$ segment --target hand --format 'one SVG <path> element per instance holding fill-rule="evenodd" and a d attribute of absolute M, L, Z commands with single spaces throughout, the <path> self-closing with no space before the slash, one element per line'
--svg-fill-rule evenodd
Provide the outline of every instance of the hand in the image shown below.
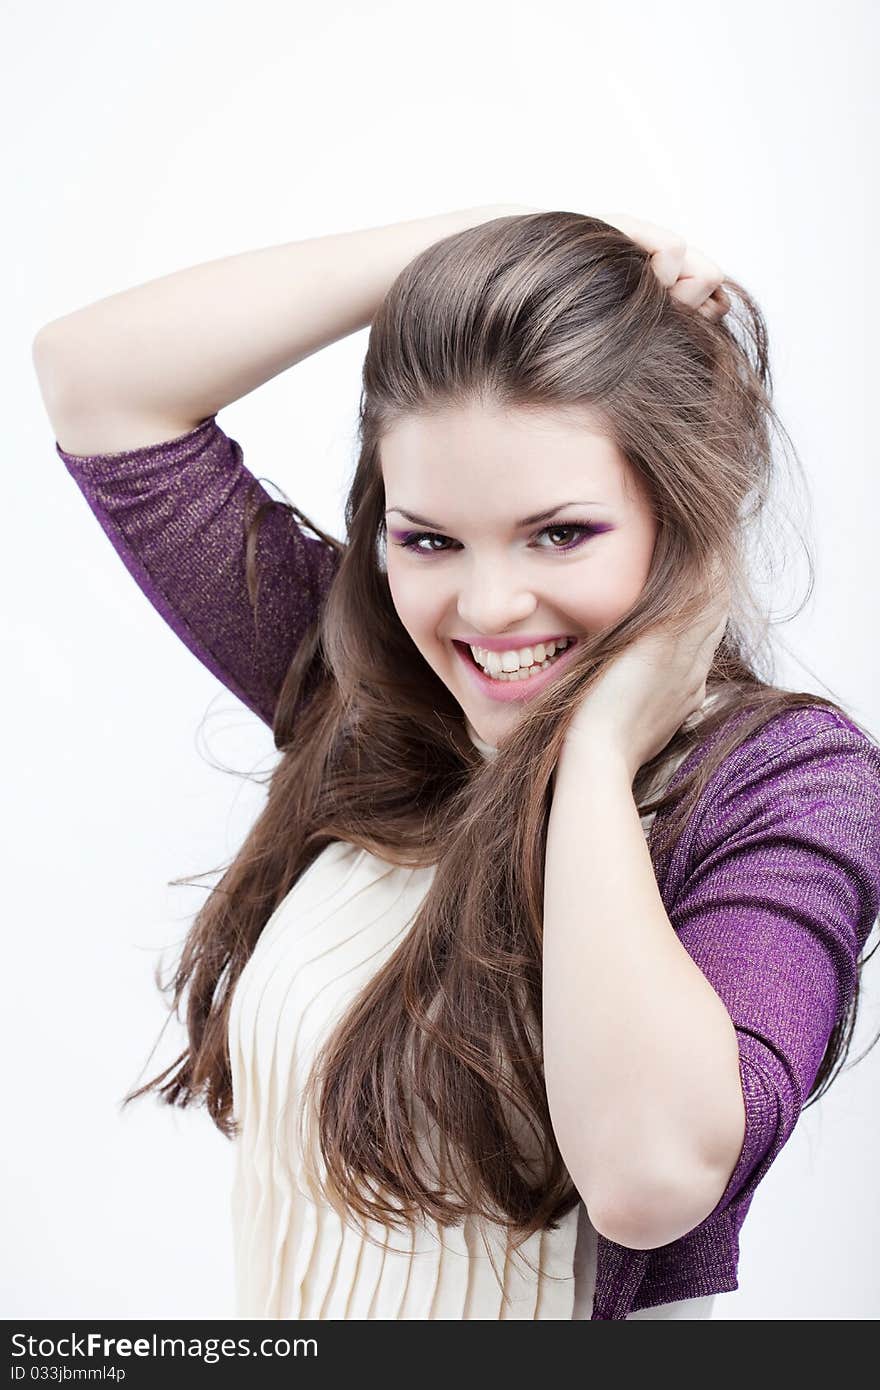
<path fill-rule="evenodd" d="M 694 625 L 676 635 L 665 625 L 654 628 L 635 641 L 610 663 L 597 682 L 590 688 L 567 729 L 564 746 L 583 746 L 615 751 L 626 761 L 632 781 L 640 768 L 662 750 L 689 716 L 699 709 L 706 697 L 706 678 L 727 624 L 730 600 L 726 583 L 719 589 L 713 582 L 712 595 Z"/>
<path fill-rule="evenodd" d="M 602 220 L 615 227 L 652 254 L 652 267 L 660 282 L 669 289 L 671 297 L 696 309 L 703 316 L 713 320 L 721 319 L 731 309 L 731 302 L 721 286 L 725 274 L 720 267 L 695 247 L 689 246 L 681 236 L 655 224 L 617 213 L 602 216 Z"/>
<path fill-rule="evenodd" d="M 721 319 L 731 309 L 731 301 L 721 286 L 725 277 L 722 269 L 696 247 L 690 246 L 679 234 L 653 223 L 632 217 L 628 214 L 597 214 L 603 221 L 616 228 L 645 249 L 653 253 L 651 259 L 652 269 L 662 285 L 668 289 L 672 298 L 696 309 L 703 316 L 711 320 Z M 497 205 L 495 216 L 541 212 L 548 210 L 524 205 Z"/>

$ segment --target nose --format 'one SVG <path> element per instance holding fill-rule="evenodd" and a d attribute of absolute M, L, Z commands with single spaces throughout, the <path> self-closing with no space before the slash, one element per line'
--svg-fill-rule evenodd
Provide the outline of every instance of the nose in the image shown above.
<path fill-rule="evenodd" d="M 522 625 L 536 610 L 538 605 L 534 594 L 528 589 L 517 589 L 510 584 L 499 580 L 497 574 L 489 579 L 484 568 L 481 576 L 475 576 L 474 581 L 460 590 L 457 601 L 458 620 L 464 630 L 481 633 L 487 636 L 503 635 L 507 629 Z"/>

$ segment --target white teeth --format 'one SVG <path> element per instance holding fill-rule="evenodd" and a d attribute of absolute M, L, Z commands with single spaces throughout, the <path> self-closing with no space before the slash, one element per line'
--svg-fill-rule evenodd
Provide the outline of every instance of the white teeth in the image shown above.
<path fill-rule="evenodd" d="M 526 679 L 532 671 L 536 672 L 546 668 L 553 656 L 566 648 L 574 639 L 570 637 L 564 637 L 556 640 L 521 649 L 501 652 L 490 651 L 472 646 L 470 648 L 475 660 L 487 674 L 497 679 Z"/>

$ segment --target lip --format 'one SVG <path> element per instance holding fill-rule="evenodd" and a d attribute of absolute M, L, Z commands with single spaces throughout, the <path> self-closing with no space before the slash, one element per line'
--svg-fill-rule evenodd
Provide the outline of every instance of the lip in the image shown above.
<path fill-rule="evenodd" d="M 497 681 L 484 674 L 474 661 L 464 645 L 456 639 L 451 640 L 460 662 L 465 666 L 476 689 L 497 702 L 516 702 L 530 698 L 551 683 L 565 666 L 579 646 L 579 639 L 575 638 L 558 659 L 538 674 L 514 681 Z"/>

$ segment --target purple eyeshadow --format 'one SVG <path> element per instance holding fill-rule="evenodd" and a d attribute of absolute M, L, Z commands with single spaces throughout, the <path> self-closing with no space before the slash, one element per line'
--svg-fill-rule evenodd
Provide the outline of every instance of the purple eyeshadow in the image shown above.
<path fill-rule="evenodd" d="M 542 535 L 547 531 L 564 530 L 576 533 L 576 539 L 565 546 L 549 547 L 561 553 L 567 553 L 578 549 L 592 537 L 615 529 L 612 523 L 574 522 L 559 521 L 548 523 L 535 534 Z M 415 543 L 424 537 L 435 536 L 445 541 L 452 539 L 443 533 L 435 531 L 401 530 L 391 530 L 387 533 L 395 544 L 423 556 L 436 556 L 450 553 L 448 549 L 433 551 L 420 549 Z"/>

